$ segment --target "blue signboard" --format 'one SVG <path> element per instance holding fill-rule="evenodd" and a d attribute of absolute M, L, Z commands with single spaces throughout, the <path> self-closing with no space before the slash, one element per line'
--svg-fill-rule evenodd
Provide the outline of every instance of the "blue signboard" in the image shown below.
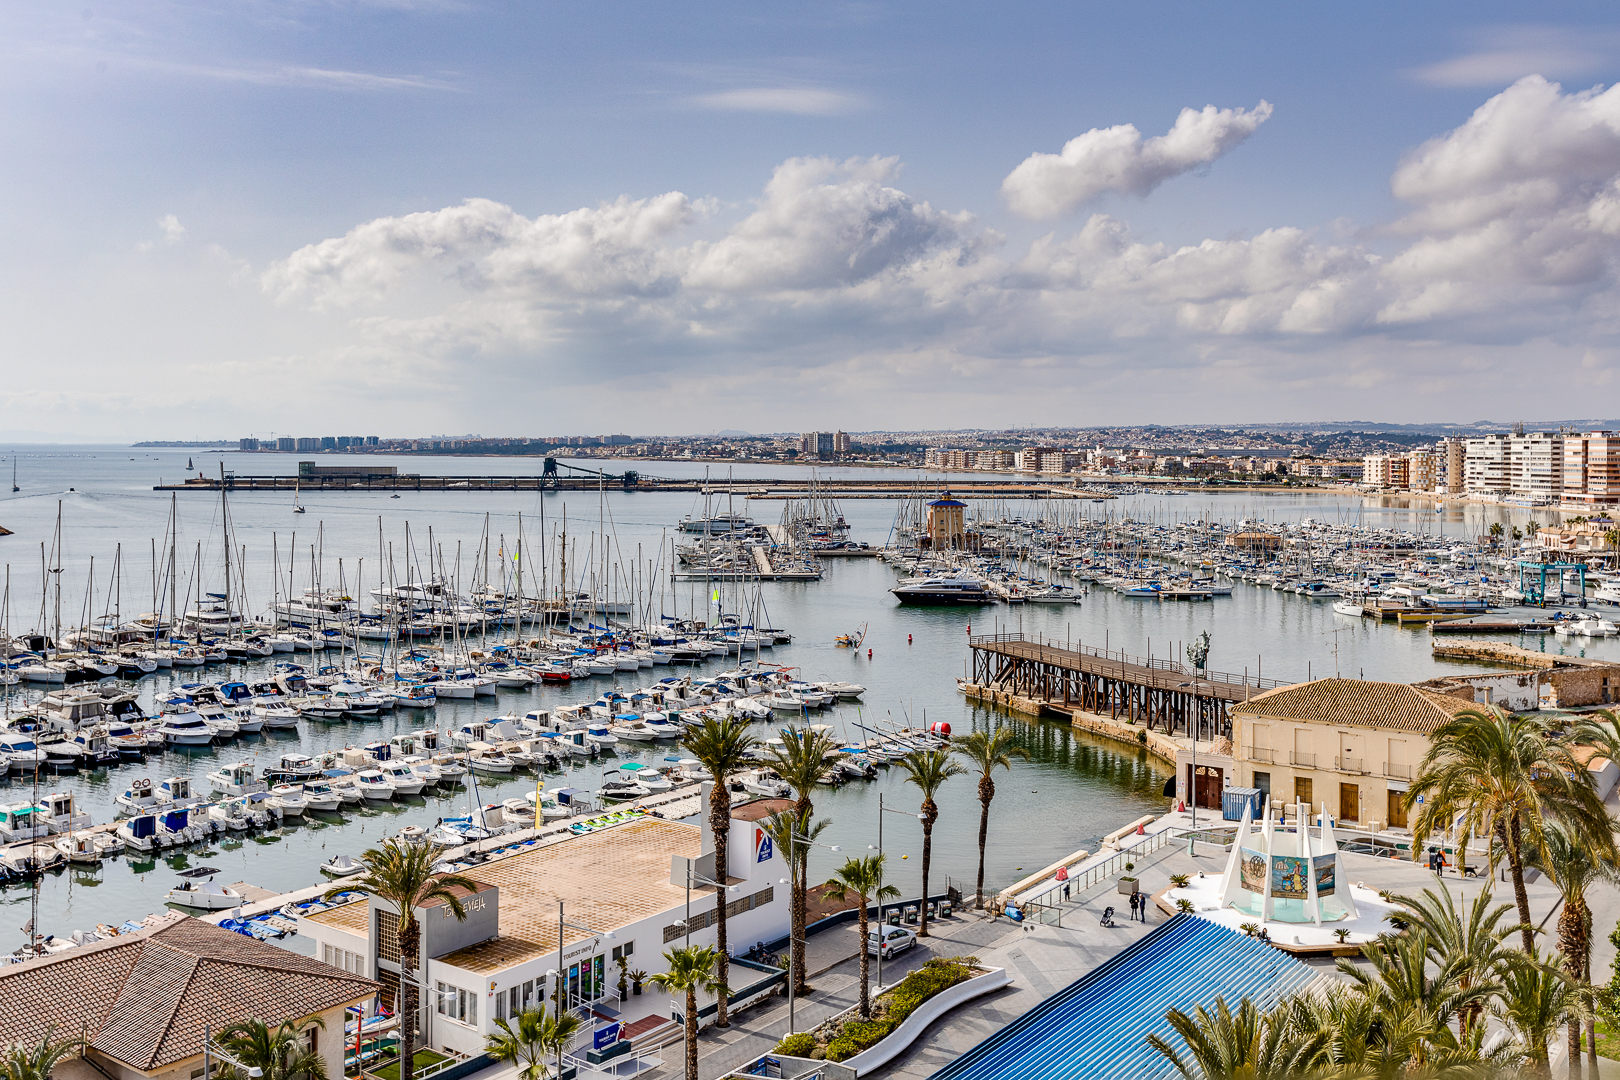
<path fill-rule="evenodd" d="M 620 1037 L 621 1023 L 615 1022 L 603 1026 L 594 1030 L 593 1046 L 594 1050 L 601 1050 L 618 1041 Z"/>

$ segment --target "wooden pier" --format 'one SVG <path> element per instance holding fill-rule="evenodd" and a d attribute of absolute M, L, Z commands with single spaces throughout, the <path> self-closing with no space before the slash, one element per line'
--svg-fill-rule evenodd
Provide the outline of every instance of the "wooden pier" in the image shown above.
<path fill-rule="evenodd" d="M 1140 657 L 1015 634 L 971 637 L 973 685 L 1042 702 L 1051 707 L 1082 710 L 1172 734 L 1191 734 L 1195 725 L 1206 734 L 1230 735 L 1230 707 L 1264 690 L 1289 684 L 1278 680 L 1206 670 L 1196 673 L 1187 665 L 1160 658 Z"/>
<path fill-rule="evenodd" d="M 709 492 L 715 495 L 732 495 L 749 500 L 787 500 L 817 495 L 834 498 L 907 499 L 947 489 L 961 498 L 1025 499 L 1102 499 L 1116 497 L 1109 493 L 1066 484 L 990 479 L 951 483 L 939 478 L 921 482 L 913 475 L 902 479 L 868 478 L 739 479 L 728 481 L 659 477 L 636 473 L 632 479 L 617 477 L 603 481 L 594 477 L 543 475 L 464 475 L 366 474 L 359 469 L 352 475 L 226 475 L 222 477 L 197 477 L 153 486 L 154 491 L 217 493 L 222 487 L 229 492 L 301 492 L 306 495 L 326 491 L 402 493 L 415 492 L 518 493 L 544 491 L 595 491 L 602 487 L 615 491 Z"/>

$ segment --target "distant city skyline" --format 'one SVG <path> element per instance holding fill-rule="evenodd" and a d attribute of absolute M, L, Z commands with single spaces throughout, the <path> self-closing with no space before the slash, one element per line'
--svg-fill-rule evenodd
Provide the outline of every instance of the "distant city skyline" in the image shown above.
<path fill-rule="evenodd" d="M 222 438 L 294 427 L 430 430 L 851 430 L 1264 421 L 1370 415 L 1398 424 L 1559 411 L 1620 384 L 1620 32 L 1613 7 L 1589 3 L 1376 4 L 1352 9 L 1036 4 L 1017 6 L 812 3 L 774 11 L 726 1 L 690 11 L 634 1 L 606 19 L 599 10 L 435 0 L 264 3 L 227 8 L 181 0 L 157 7 L 13 5 L 0 12 L 7 223 L 0 289 L 8 409 L 0 439 L 142 439 L 167 431 Z"/>

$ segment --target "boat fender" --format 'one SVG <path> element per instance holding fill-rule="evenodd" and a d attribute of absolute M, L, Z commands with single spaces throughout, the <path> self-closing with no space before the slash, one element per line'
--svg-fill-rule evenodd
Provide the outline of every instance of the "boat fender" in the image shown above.
<path fill-rule="evenodd" d="M 870 647 L 868 650 L 868 660 L 872 659 L 873 650 Z"/>

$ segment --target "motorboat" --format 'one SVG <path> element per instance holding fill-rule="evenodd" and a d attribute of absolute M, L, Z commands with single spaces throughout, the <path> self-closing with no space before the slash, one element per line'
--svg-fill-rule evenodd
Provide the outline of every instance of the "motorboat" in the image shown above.
<path fill-rule="evenodd" d="M 52 843 L 54 847 L 65 855 L 70 863 L 83 864 L 93 864 L 101 862 L 104 857 L 103 849 L 95 843 L 95 835 L 85 830 L 55 837 Z"/>
<path fill-rule="evenodd" d="M 251 821 L 247 813 L 248 800 L 245 797 L 221 800 L 208 806 L 208 816 L 211 821 L 216 822 L 229 830 L 240 831 L 250 827 Z"/>
<path fill-rule="evenodd" d="M 265 729 L 276 730 L 296 729 L 301 714 L 298 709 L 286 704 L 253 705 L 252 715 L 259 720 Z"/>
<path fill-rule="evenodd" d="M 251 794 L 267 790 L 267 783 L 255 778 L 252 764 L 246 761 L 224 766 L 216 771 L 205 774 L 215 792 L 223 795 L 234 796 Z"/>
<path fill-rule="evenodd" d="M 0 839 L 7 843 L 46 837 L 51 833 L 50 825 L 45 819 L 42 806 L 27 802 L 0 804 Z"/>
<path fill-rule="evenodd" d="M 669 779 L 651 767 L 635 762 L 627 762 L 619 766 L 619 774 L 622 779 L 638 783 L 649 793 L 659 793 L 670 790 L 673 786 Z"/>
<path fill-rule="evenodd" d="M 343 801 L 342 795 L 325 780 L 310 780 L 303 783 L 303 793 L 308 811 L 334 812 L 339 809 Z"/>
<path fill-rule="evenodd" d="M 859 699 L 866 691 L 866 687 L 849 682 L 839 681 L 824 681 L 811 684 L 821 690 L 834 694 L 838 699 Z"/>
<path fill-rule="evenodd" d="M 245 903 L 246 899 L 241 893 L 227 886 L 200 881 L 194 878 L 183 881 L 166 893 L 165 901 L 182 906 L 206 910 L 222 910 L 236 907 Z M 185 873 L 199 874 L 199 870 Z M 218 871 L 207 871 L 214 874 Z"/>
<path fill-rule="evenodd" d="M 194 794 L 190 777 L 172 777 L 162 781 L 158 788 L 160 795 L 165 798 L 166 803 L 178 807 L 186 807 L 205 802 L 203 798 Z"/>
<path fill-rule="evenodd" d="M 1338 599 L 1333 602 L 1332 609 L 1337 614 L 1359 618 L 1365 614 L 1363 605 L 1359 602 L 1349 599 Z"/>
<path fill-rule="evenodd" d="M 946 576 L 916 577 L 903 580 L 889 591 L 902 603 L 938 605 L 979 604 L 992 602 L 995 598 L 983 581 L 969 572 L 961 571 L 955 574 Z"/>
<path fill-rule="evenodd" d="M 535 816 L 535 809 L 530 800 L 515 797 L 504 800 L 501 804 L 502 811 L 504 817 L 520 825 L 532 824 Z"/>
<path fill-rule="evenodd" d="M 47 795 L 40 805 L 43 819 L 53 833 L 64 834 L 89 828 L 94 824 L 91 815 L 78 809 L 72 792 L 54 792 Z"/>
<path fill-rule="evenodd" d="M 421 793 L 427 781 L 416 774 L 410 766 L 401 760 L 381 763 L 380 770 L 390 783 L 397 795 L 417 795 Z"/>
<path fill-rule="evenodd" d="M 412 774 L 422 781 L 424 785 L 431 784 L 436 785 L 445 782 L 445 777 L 438 765 L 429 758 L 419 755 L 411 755 L 401 759 L 402 763 L 409 768 Z"/>
<path fill-rule="evenodd" d="M 500 750 L 492 747 L 472 751 L 467 758 L 468 765 L 473 771 L 496 775 L 503 775 L 511 773 L 515 767 L 513 761 Z"/>
<path fill-rule="evenodd" d="M 167 795 L 160 792 L 150 779 L 142 777 L 132 782 L 131 787 L 115 797 L 115 803 L 128 811 L 141 812 L 165 805 L 169 802 Z"/>
<path fill-rule="evenodd" d="M 266 775 L 291 780 L 309 779 L 319 777 L 322 773 L 321 766 L 309 756 L 298 753 L 288 753 L 281 756 L 278 764 L 275 768 L 266 770 Z"/>
<path fill-rule="evenodd" d="M 395 795 L 395 788 L 387 776 L 379 769 L 368 769 L 357 772 L 355 779 L 361 793 L 366 799 L 379 801 L 393 799 Z"/>
<path fill-rule="evenodd" d="M 281 814 L 282 818 L 301 817 L 309 806 L 301 783 L 289 783 L 275 786 L 269 790 L 265 804 Z"/>
<path fill-rule="evenodd" d="M 154 814 L 141 814 L 125 820 L 118 825 L 115 833 L 128 849 L 141 852 L 149 852 L 160 846 L 157 837 L 157 820 Z"/>
<path fill-rule="evenodd" d="M 205 720 L 202 715 L 193 708 L 180 712 L 163 714 L 160 730 L 166 744 L 173 746 L 210 746 L 215 741 L 215 731 Z"/>

